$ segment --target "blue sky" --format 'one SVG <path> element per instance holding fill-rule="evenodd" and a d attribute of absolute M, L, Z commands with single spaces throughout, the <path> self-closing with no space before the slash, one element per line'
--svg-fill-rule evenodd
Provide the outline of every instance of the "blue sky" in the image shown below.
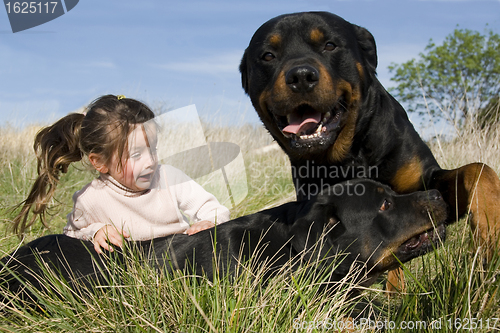
<path fill-rule="evenodd" d="M 5 9 L 0 8 L 0 126 L 8 123 L 19 126 L 35 122 L 48 123 L 87 104 L 96 97 L 106 93 L 121 94 L 142 100 L 153 106 L 164 105 L 170 108 L 178 108 L 194 103 L 203 118 L 222 123 L 259 122 L 241 86 L 238 66 L 242 55 L 254 31 L 263 23 L 274 16 L 291 12 L 317 10 L 330 11 L 368 29 L 374 35 L 377 42 L 379 60 L 378 77 L 386 87 L 391 85 L 387 66 L 392 62 L 400 63 L 418 56 L 431 38 L 439 43 L 458 26 L 483 32 L 487 24 L 495 33 L 500 33 L 500 1 L 433 1 L 384 0 L 372 1 L 302 0 L 202 1 L 118 0 L 81 0 L 73 10 L 54 20 L 26 31 L 12 34 Z"/>

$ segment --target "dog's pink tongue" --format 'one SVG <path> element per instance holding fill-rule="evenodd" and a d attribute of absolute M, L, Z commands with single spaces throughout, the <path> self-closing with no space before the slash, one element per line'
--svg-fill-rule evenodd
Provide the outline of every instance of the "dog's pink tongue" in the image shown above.
<path fill-rule="evenodd" d="M 295 114 L 291 114 L 289 118 L 289 125 L 284 128 L 282 132 L 289 134 L 295 134 L 303 132 L 306 132 L 320 122 L 321 118 L 321 113 L 317 112 L 307 112 L 300 116 Z"/>

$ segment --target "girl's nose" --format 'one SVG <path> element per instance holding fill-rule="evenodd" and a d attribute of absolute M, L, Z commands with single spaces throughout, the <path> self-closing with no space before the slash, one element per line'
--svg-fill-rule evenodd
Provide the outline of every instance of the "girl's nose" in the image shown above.
<path fill-rule="evenodd" d="M 146 162 L 147 166 L 151 166 L 156 164 L 157 162 L 157 155 L 155 150 L 151 149 L 150 148 L 146 157 L 147 158 Z"/>

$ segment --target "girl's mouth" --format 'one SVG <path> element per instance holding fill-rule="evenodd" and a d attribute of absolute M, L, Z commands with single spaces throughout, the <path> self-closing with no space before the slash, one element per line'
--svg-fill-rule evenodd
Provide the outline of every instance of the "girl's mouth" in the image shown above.
<path fill-rule="evenodd" d="M 154 172 L 151 172 L 151 173 L 140 175 L 137 179 L 138 182 L 146 183 L 151 182 L 152 178 L 154 174 Z"/>

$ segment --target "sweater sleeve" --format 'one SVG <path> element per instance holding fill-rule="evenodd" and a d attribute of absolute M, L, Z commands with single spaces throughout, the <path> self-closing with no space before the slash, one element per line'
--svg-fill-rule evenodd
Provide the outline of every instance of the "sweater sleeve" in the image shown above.
<path fill-rule="evenodd" d="M 230 212 L 225 206 L 221 205 L 214 195 L 208 192 L 200 185 L 181 171 L 171 166 L 166 166 L 167 182 L 180 210 L 194 222 L 198 222 L 203 220 L 207 220 L 217 224 L 224 223 L 230 219 Z"/>
<path fill-rule="evenodd" d="M 90 185 L 90 183 L 81 190 L 74 193 L 73 198 L 74 205 L 72 210 L 67 216 L 67 224 L 63 230 L 64 234 L 71 237 L 91 241 L 97 231 L 107 224 L 95 220 L 89 210 L 83 197 L 83 196 Z"/>

